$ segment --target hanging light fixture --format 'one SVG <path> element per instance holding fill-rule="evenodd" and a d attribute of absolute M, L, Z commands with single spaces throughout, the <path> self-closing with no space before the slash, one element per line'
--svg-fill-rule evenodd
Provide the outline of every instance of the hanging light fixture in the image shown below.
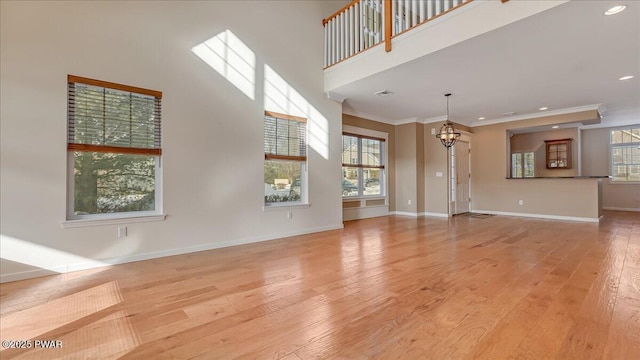
<path fill-rule="evenodd" d="M 449 93 L 445 95 L 447 102 L 447 115 L 446 120 L 436 136 L 446 148 L 452 147 L 460 136 L 462 134 L 458 131 L 456 131 L 452 123 L 449 118 L 449 97 L 452 95 Z"/>

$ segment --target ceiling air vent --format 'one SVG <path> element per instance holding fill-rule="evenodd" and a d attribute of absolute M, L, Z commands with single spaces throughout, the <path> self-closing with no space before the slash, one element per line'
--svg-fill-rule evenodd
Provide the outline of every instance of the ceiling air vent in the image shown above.
<path fill-rule="evenodd" d="M 517 112 L 506 112 L 501 115 L 505 116 L 512 116 L 517 114 Z"/>
<path fill-rule="evenodd" d="M 394 93 L 388 90 L 381 90 L 374 93 L 375 95 L 383 97 L 386 96 L 393 94 Z"/>

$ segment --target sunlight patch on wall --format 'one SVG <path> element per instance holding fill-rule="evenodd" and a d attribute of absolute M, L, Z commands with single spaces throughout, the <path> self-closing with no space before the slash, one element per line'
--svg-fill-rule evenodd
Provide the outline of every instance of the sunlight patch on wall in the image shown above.
<path fill-rule="evenodd" d="M 256 61 L 255 54 L 236 36 L 229 30 L 225 30 L 191 49 L 191 51 L 241 91 L 253 101 L 255 98 L 255 65 Z"/>
<path fill-rule="evenodd" d="M 86 268 L 108 266 L 108 264 L 92 259 L 87 258 L 41 245 L 18 239 L 0 233 L 0 253 L 2 258 L 11 261 L 54 272 L 60 273 L 64 273 L 68 271 L 68 265 L 61 266 L 51 264 L 78 264 Z"/>
<path fill-rule="evenodd" d="M 306 118 L 308 125 L 308 142 L 309 146 L 325 159 L 328 159 L 328 120 L 317 110 L 302 96 L 268 65 L 265 65 L 264 72 L 264 109 L 267 111 L 272 111 Z"/>

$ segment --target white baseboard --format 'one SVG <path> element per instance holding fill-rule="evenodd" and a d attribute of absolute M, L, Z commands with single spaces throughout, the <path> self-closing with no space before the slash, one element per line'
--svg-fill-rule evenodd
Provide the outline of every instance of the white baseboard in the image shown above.
<path fill-rule="evenodd" d="M 507 216 L 524 217 L 536 218 L 556 220 L 572 221 L 585 222 L 594 222 L 596 223 L 600 221 L 600 218 L 576 217 L 555 215 L 541 214 L 520 213 L 514 212 L 491 211 L 489 210 L 472 210 L 471 213 L 476 213 Z"/>
<path fill-rule="evenodd" d="M 268 236 L 246 238 L 181 248 L 171 249 L 139 254 L 108 258 L 85 262 L 62 265 L 45 269 L 37 269 L 0 275 L 0 283 L 15 281 L 76 271 L 92 269 L 133 262 L 152 259 L 197 252 L 266 241 L 320 232 L 341 229 L 345 226 L 341 224 L 331 226 L 308 229 L 281 234 Z"/>
<path fill-rule="evenodd" d="M 422 212 L 424 213 L 419 213 L 419 216 L 434 217 L 447 218 L 450 216 L 446 213 L 440 213 L 426 212 Z"/>
<path fill-rule="evenodd" d="M 433 217 L 448 218 L 448 214 L 444 213 L 423 212 L 419 213 L 407 212 L 398 211 L 394 211 L 389 213 L 391 215 L 409 216 L 414 217 L 421 217 L 425 216 L 429 217 Z"/>
<path fill-rule="evenodd" d="M 640 208 L 629 208 L 611 207 L 603 207 L 603 210 L 607 210 L 622 211 L 639 212 L 640 212 Z"/>
<path fill-rule="evenodd" d="M 411 217 L 418 217 L 418 213 L 409 212 L 397 211 L 392 211 L 394 212 L 390 212 L 390 215 L 410 216 Z"/>

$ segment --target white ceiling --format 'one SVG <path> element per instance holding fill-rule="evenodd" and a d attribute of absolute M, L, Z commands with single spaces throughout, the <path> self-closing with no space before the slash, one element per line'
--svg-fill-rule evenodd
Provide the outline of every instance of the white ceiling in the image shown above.
<path fill-rule="evenodd" d="M 452 121 L 471 126 L 526 117 L 530 114 L 541 115 L 540 107 L 548 107 L 546 114 L 559 113 L 602 105 L 605 110 L 602 125 L 640 124 L 640 1 L 615 1 L 574 0 L 567 3 L 380 73 L 332 90 L 332 92 L 346 98 L 343 104 L 343 112 L 391 123 L 402 123 L 408 121 L 432 122 L 446 114 L 445 93 L 450 92 L 450 117 Z M 627 4 L 627 9 L 618 15 L 604 16 L 604 11 L 616 4 Z M 383 89 L 393 91 L 394 95 L 383 97 L 373 94 Z M 625 81 L 617 80 L 624 75 L 635 75 L 633 79 Z M 516 116 L 503 116 L 509 112 L 516 112 Z M 516 1 L 540 1 L 536 0 L 511 0 Z"/>

